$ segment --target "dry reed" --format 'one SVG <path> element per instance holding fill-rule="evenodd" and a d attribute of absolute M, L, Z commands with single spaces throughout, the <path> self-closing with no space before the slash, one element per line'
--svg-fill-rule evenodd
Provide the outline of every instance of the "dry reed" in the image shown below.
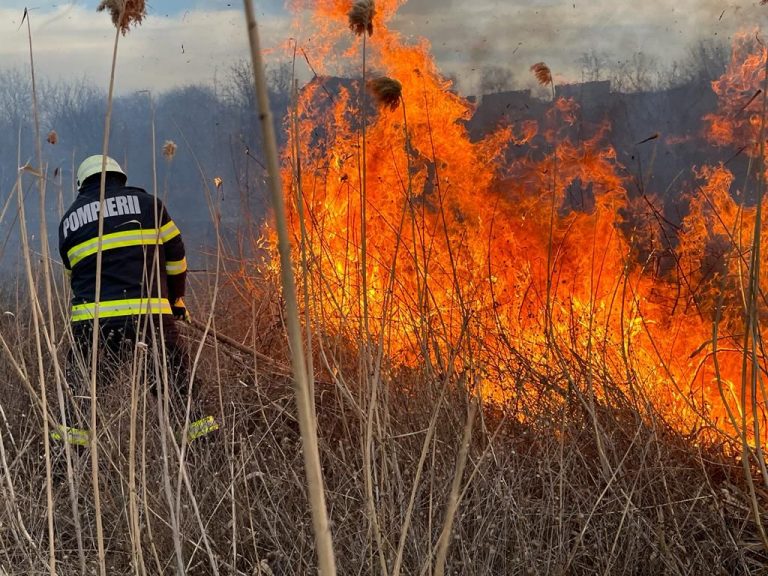
<path fill-rule="evenodd" d="M 550 69 L 544 62 L 540 62 L 531 66 L 530 70 L 533 72 L 539 84 L 543 85 L 547 85 L 552 84 L 553 80 L 552 74 Z"/>
<path fill-rule="evenodd" d="M 356 0 L 348 13 L 348 21 L 350 29 L 358 36 L 366 34 L 371 37 L 373 33 L 373 21 L 375 14 L 375 0 Z"/>
<path fill-rule="evenodd" d="M 129 31 L 130 27 L 140 25 L 147 14 L 145 0 L 102 0 L 98 6 L 96 11 L 108 11 L 116 28 L 124 35 Z"/>
<path fill-rule="evenodd" d="M 162 153 L 165 160 L 170 162 L 175 157 L 177 150 L 177 145 L 172 140 L 167 140 L 164 144 L 162 148 Z"/>
<path fill-rule="evenodd" d="M 385 108 L 388 108 L 393 111 L 397 109 L 400 104 L 402 96 L 402 84 L 397 80 L 387 77 L 379 77 L 369 80 L 367 85 L 378 105 Z"/>

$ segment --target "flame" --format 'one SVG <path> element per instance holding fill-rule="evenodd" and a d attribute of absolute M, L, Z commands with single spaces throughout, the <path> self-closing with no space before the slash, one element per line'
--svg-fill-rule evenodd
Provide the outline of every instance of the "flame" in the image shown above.
<path fill-rule="evenodd" d="M 608 393 L 596 383 L 611 383 L 636 402 L 652 401 L 678 430 L 709 430 L 709 437 L 753 427 L 743 419 L 745 391 L 752 370 L 766 371 L 765 358 L 744 355 L 745 302 L 758 209 L 740 200 L 738 184 L 726 165 L 704 166 L 691 171 L 690 210 L 678 227 L 666 222 L 660 202 L 655 198 L 629 195 L 629 176 L 606 141 L 610 125 L 595 126 L 588 138 L 573 142 L 569 137 L 580 113 L 574 101 L 557 99 L 541 124 L 532 119 L 501 127 L 479 141 L 471 141 L 464 123 L 474 112 L 471 104 L 450 90 L 452 84 L 439 73 L 425 40 L 409 45 L 387 25 L 404 0 L 377 1 L 373 35 L 367 39 L 367 67 L 402 83 L 401 107 L 367 113 L 365 170 L 367 247 L 362 259 L 362 82 L 344 84 L 330 92 L 319 77 L 304 88 L 297 103 L 298 129 L 286 150 L 284 177 L 297 252 L 303 244 L 309 265 L 312 315 L 324 331 L 360 339 L 365 300 L 369 314 L 367 338 L 383 342 L 391 362 L 412 365 L 424 362 L 474 369 L 483 375 L 477 390 L 493 401 L 509 402 L 542 389 L 534 374 L 575 374 L 600 396 Z M 718 113 L 705 117 L 706 137 L 718 146 L 743 146 L 752 156 L 759 148 L 763 99 L 756 96 L 764 80 L 767 51 L 744 35 L 736 38 L 731 65 L 713 87 L 719 101 Z M 313 31 L 309 50 L 318 73 L 361 71 L 363 39 L 350 34 L 347 21 L 350 3 L 339 0 L 292 0 L 291 5 Z M 302 161 L 301 195 L 293 166 L 295 149 Z M 527 146 L 529 152 L 510 161 L 510 146 Z M 768 266 L 762 265 L 759 285 L 768 287 Z M 761 417 L 764 401 L 758 400 L 750 423 Z M 363 294 L 362 261 L 366 261 L 367 293 Z"/>

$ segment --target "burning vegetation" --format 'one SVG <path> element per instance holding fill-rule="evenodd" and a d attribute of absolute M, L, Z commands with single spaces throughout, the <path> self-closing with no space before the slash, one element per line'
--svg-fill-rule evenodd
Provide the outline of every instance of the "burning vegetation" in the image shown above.
<path fill-rule="evenodd" d="M 192 309 L 205 321 L 182 327 L 196 354 L 190 386 L 221 423 L 221 434 L 195 444 L 180 443 L 165 401 L 149 393 L 159 350 L 139 345 L 128 362 L 103 375 L 109 385 L 92 394 L 99 423 L 92 448 L 49 450 L 39 423 L 59 416 L 43 407 L 31 381 L 39 375 L 41 397 L 64 396 L 53 337 L 31 339 L 32 326 L 50 329 L 30 272 L 28 302 L 17 294 L 6 297 L 18 307 L 0 316 L 0 477 L 0 571 L 74 573 L 144 574 L 252 574 L 299 575 L 317 573 L 323 552 L 338 564 L 338 574 L 465 574 L 764 574 L 768 552 L 763 510 L 768 509 L 764 377 L 768 372 L 762 337 L 768 281 L 763 244 L 767 49 L 750 34 L 736 38 L 731 65 L 711 87 L 719 104 L 695 135 L 653 133 L 639 144 L 704 140 L 722 148 L 727 161 L 696 164 L 675 182 L 674 201 L 686 208 L 679 218 L 671 214 L 668 195 L 622 164 L 607 121 L 591 123 L 543 61 L 530 67 L 531 78 L 552 94 L 543 114 L 501 124 L 489 133 L 470 137 L 468 123 L 475 110 L 437 70 L 426 43 L 408 44 L 387 25 L 405 0 L 291 0 L 313 26 L 312 49 L 303 54 L 319 74 L 354 77 L 331 84 L 319 75 L 294 96 L 286 119 L 282 174 L 300 291 L 299 306 L 280 299 L 274 231 L 248 222 L 235 242 L 256 248 L 228 254 L 213 196 L 209 196 L 218 245 L 209 272 L 196 278 Z M 144 1 L 102 1 L 122 33 L 144 17 Z M 308 422 L 295 418 L 298 369 L 287 361 L 303 345 L 309 353 L 305 373 Z M 219 199 L 240 183 L 227 173 L 209 172 L 205 188 Z M 52 327 L 65 323 L 66 291 L 47 296 Z M 168 139 L 154 154 L 175 167 L 183 151 Z M 285 340 L 285 320 L 300 313 L 302 342 Z M 315 477 L 302 478 L 309 446 L 319 455 Z M 14 190 L 23 206 L 22 178 L 45 178 L 27 163 Z M 327 505 L 330 523 L 313 523 L 310 513 Z M 38 256 L 26 244 L 23 253 L 30 271 Z"/>
<path fill-rule="evenodd" d="M 720 145 L 741 147 L 753 158 L 748 179 L 739 178 L 724 164 L 691 167 L 696 185 L 688 198 L 690 209 L 680 223 L 670 227 L 652 190 L 638 195 L 629 174 L 605 139 L 609 125 L 583 126 L 575 102 L 558 97 L 544 121 L 502 126 L 486 137 L 472 142 L 463 123 L 473 110 L 439 73 L 425 44 L 407 45 L 386 24 L 400 2 L 380 2 L 381 21 L 369 42 L 369 66 L 400 82 L 385 91 L 383 78 L 370 83 L 376 93 L 391 92 L 392 98 L 376 97 L 392 109 L 402 100 L 408 117 L 381 113 L 368 120 L 365 158 L 360 149 L 360 87 L 350 86 L 331 96 L 318 78 L 301 92 L 287 166 L 300 160 L 304 174 L 299 183 L 288 168 L 284 179 L 290 183 L 294 233 L 308 263 L 309 311 L 322 330 L 356 339 L 364 323 L 370 339 L 381 342 L 392 367 L 426 364 L 473 375 L 467 386 L 487 400 L 513 407 L 525 397 L 561 393 L 555 382 L 603 400 L 608 393 L 600 382 L 617 383 L 620 393 L 657 406 L 675 429 L 701 431 L 700 440 L 725 442 L 747 436 L 750 443 L 764 444 L 761 374 L 768 366 L 759 347 L 763 329 L 750 323 L 749 292 L 755 288 L 756 308 L 763 309 L 763 290 L 768 279 L 755 226 L 764 226 L 754 199 L 762 194 L 763 81 L 765 74 L 765 49 L 745 36 L 736 39 L 731 67 L 713 87 L 720 101 L 719 112 L 705 119 L 702 136 Z M 345 3 L 326 1 L 313 10 L 316 26 L 324 32 L 318 51 L 331 54 L 343 37 Z M 366 258 L 361 258 L 361 186 L 366 189 Z M 553 84 L 551 69 L 542 62 L 530 67 L 540 84 Z M 519 381 L 521 364 L 549 375 L 546 386 L 537 378 Z M 524 142 L 531 153 L 513 158 L 509 147 Z M 574 194 L 590 198 L 576 210 L 570 200 Z M 573 138 L 575 124 L 582 125 L 581 138 Z"/>

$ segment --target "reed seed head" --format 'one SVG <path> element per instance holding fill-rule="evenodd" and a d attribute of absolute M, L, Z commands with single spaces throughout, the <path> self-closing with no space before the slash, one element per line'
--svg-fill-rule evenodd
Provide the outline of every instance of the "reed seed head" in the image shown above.
<path fill-rule="evenodd" d="M 177 149 L 176 143 L 170 140 L 166 140 L 164 144 L 162 150 L 163 155 L 166 160 L 170 162 L 175 156 Z"/>
<path fill-rule="evenodd" d="M 553 83 L 552 74 L 550 69 L 544 62 L 540 62 L 533 65 L 530 69 L 534 74 L 538 82 L 542 85 L 547 85 Z"/>
<path fill-rule="evenodd" d="M 46 140 L 49 144 L 54 145 L 58 144 L 58 136 L 55 130 L 51 130 L 48 134 Z"/>
<path fill-rule="evenodd" d="M 373 20 L 375 13 L 375 4 L 374 0 L 356 0 L 352 6 L 348 13 L 349 23 L 349 27 L 356 35 L 360 36 L 366 33 L 370 36 L 373 34 Z"/>
<path fill-rule="evenodd" d="M 98 12 L 109 10 L 113 24 L 120 30 L 123 35 L 127 33 L 131 25 L 135 26 L 140 24 L 146 15 L 146 4 L 145 0 L 102 0 L 97 8 Z"/>
<path fill-rule="evenodd" d="M 399 106 L 402 95 L 402 84 L 398 81 L 392 78 L 383 76 L 371 79 L 368 83 L 368 88 L 371 92 L 378 105 L 382 107 L 387 107 L 394 111 Z"/>

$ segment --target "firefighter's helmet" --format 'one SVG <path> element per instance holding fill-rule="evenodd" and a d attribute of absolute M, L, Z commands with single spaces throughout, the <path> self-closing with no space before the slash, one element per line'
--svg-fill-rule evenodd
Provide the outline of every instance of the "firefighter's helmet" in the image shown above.
<path fill-rule="evenodd" d="M 82 188 L 84 182 L 91 176 L 101 173 L 102 169 L 103 159 L 103 155 L 92 155 L 85 159 L 80 165 L 77 172 L 77 185 L 78 189 Z M 106 156 L 105 172 L 117 173 L 126 176 L 119 164 L 113 158 Z"/>

